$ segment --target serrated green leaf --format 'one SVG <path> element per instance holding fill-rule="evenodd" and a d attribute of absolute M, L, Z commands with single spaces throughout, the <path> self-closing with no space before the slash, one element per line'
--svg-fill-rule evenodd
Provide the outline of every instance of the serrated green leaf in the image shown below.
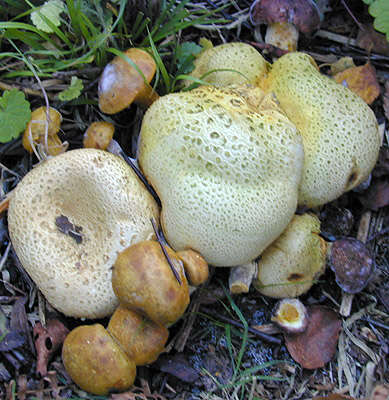
<path fill-rule="evenodd" d="M 177 65 L 178 73 L 183 74 L 188 73 L 192 71 L 194 67 L 193 63 L 196 57 L 196 55 L 200 53 L 203 49 L 202 47 L 193 42 L 185 42 L 177 47 L 176 52 Z"/>
<path fill-rule="evenodd" d="M 370 5 L 371 4 L 376 0 L 362 0 L 365 4 Z"/>
<path fill-rule="evenodd" d="M 0 99 L 0 142 L 5 143 L 18 136 L 25 128 L 31 117 L 31 111 L 29 102 L 25 98 L 24 93 L 13 88 L 11 91 L 5 91 Z"/>
<path fill-rule="evenodd" d="M 70 86 L 66 89 L 58 94 L 58 98 L 62 101 L 69 101 L 75 99 L 79 97 L 84 87 L 83 86 L 82 80 L 81 80 L 77 77 L 72 76 Z"/>
<path fill-rule="evenodd" d="M 49 20 L 55 27 L 61 25 L 60 14 L 65 11 L 65 5 L 62 0 L 49 0 L 44 3 L 41 7 L 31 13 L 31 19 L 34 25 L 39 29 L 45 32 L 50 33 L 54 32 L 51 26 L 47 23 L 45 19 Z"/>

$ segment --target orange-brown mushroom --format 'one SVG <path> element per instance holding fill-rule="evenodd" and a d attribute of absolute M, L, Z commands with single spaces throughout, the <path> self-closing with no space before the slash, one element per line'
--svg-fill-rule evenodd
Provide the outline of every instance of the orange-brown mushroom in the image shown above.
<path fill-rule="evenodd" d="M 83 139 L 83 146 L 86 148 L 93 148 L 97 149 L 106 150 L 112 139 L 114 134 L 115 129 L 113 124 L 105 121 L 98 121 L 92 123 L 88 128 L 85 133 Z"/>
<path fill-rule="evenodd" d="M 163 350 L 169 335 L 168 329 L 162 325 L 152 321 L 148 318 L 128 309 L 121 304 L 116 310 L 110 320 L 107 329 L 110 334 L 120 343 L 122 348 L 136 365 L 143 365 L 151 363 L 155 361 Z"/>
<path fill-rule="evenodd" d="M 154 60 L 146 51 L 136 48 L 131 48 L 123 53 L 127 57 L 132 61 L 133 65 L 124 58 L 117 56 L 105 67 L 99 82 L 98 88 L 99 106 L 101 111 L 108 114 L 113 114 L 122 111 L 134 102 L 142 105 L 146 107 L 153 103 L 158 97 L 158 95 L 149 84 L 156 73 L 156 65 Z"/>
<path fill-rule="evenodd" d="M 62 117 L 60 113 L 50 106 L 48 114 L 46 107 L 42 106 L 35 110 L 31 114 L 31 118 L 25 130 L 22 140 L 22 145 L 31 154 L 36 146 L 43 149 L 44 153 L 47 155 L 54 156 L 63 153 L 67 148 L 67 143 L 62 143 L 57 134 L 60 128 Z"/>
<path fill-rule="evenodd" d="M 166 326 L 176 322 L 184 312 L 189 303 L 189 289 L 182 262 L 174 251 L 166 247 L 167 253 L 180 280 L 178 281 L 169 264 L 161 248 L 160 244 L 156 241 L 148 240 L 132 245 L 118 254 L 112 273 L 112 288 L 122 304 L 128 308 L 147 316 L 152 320 Z"/>
<path fill-rule="evenodd" d="M 182 261 L 184 267 L 185 273 L 190 284 L 194 286 L 198 286 L 202 284 L 207 281 L 209 274 L 209 269 L 208 264 L 202 256 L 197 252 L 191 249 L 186 250 L 178 251 L 177 254 Z"/>

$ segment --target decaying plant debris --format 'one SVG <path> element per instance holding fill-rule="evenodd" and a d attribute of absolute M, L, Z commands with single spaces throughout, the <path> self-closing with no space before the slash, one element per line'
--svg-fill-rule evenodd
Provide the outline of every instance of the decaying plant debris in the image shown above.
<path fill-rule="evenodd" d="M 308 307 L 325 307 L 340 313 L 341 327 L 335 357 L 322 367 L 312 370 L 304 369 L 292 359 L 286 348 L 281 331 L 271 323 L 271 313 L 276 301 L 254 291 L 232 297 L 225 289 L 228 285 L 227 274 L 219 269 L 211 271 L 211 279 L 191 296 L 191 303 L 183 319 L 171 329 L 165 354 L 154 364 L 139 368 L 135 385 L 127 392 L 108 396 L 115 400 L 148 399 L 307 399 L 332 394 L 334 399 L 368 399 L 375 386 L 389 381 L 388 357 L 389 347 L 389 209 L 388 116 L 389 44 L 384 42 L 369 28 L 371 21 L 362 3 L 354 2 L 351 10 L 341 1 L 330 1 L 319 31 L 313 37 L 301 37 L 298 49 L 311 55 L 320 66 L 322 72 L 328 72 L 331 64 L 345 56 L 351 57 L 358 66 L 368 62 L 374 67 L 381 94 L 371 105 L 383 134 L 383 143 L 378 164 L 372 174 L 372 182 L 368 188 L 350 192 L 315 212 L 326 223 L 323 234 L 329 242 L 348 235 L 364 243 L 374 257 L 376 270 L 366 287 L 357 294 L 345 293 L 336 283 L 335 274 L 328 268 L 308 293 L 299 298 Z M 80 325 L 79 321 L 65 317 L 50 307 L 22 267 L 9 241 L 5 211 L 0 220 L 1 251 L 0 264 L 0 397 L 8 399 L 77 399 L 87 395 L 74 385 L 65 371 L 58 350 L 47 363 L 47 375 L 42 376 L 43 369 L 38 365 L 39 355 L 50 350 L 57 337 L 36 345 L 39 338 L 33 328 L 41 325 L 54 335 L 56 331 L 49 329 L 53 321 L 70 329 Z M 9 89 L 14 86 L 24 91 L 34 109 L 45 104 L 44 97 L 61 112 L 63 119 L 60 136 L 68 141 L 71 148 L 81 148 L 85 128 L 102 117 L 97 105 L 86 104 L 78 106 L 56 100 L 56 94 L 69 84 L 73 74 L 83 80 L 86 95 L 89 100 L 97 100 L 99 77 L 104 69 L 91 64 L 82 69 L 58 71 L 51 77 L 42 77 L 39 85 L 34 77 L 16 78 L 0 78 L 0 89 Z M 211 25 L 197 25 L 178 33 L 179 42 L 199 42 L 201 37 L 216 43 L 242 41 L 260 49 L 268 60 L 284 53 L 271 45 L 259 41 L 260 27 L 255 34 L 249 19 L 250 0 L 231 3 L 226 0 L 187 3 L 189 10 L 214 9 L 217 17 L 226 21 Z M 20 138 L 0 145 L 2 206 L 7 209 L 7 195 L 38 160 L 23 149 Z M 132 156 L 136 153 L 137 138 L 144 111 L 135 105 L 130 108 L 108 118 L 115 126 L 115 138 L 126 153 Z M 159 12 L 160 2 L 152 1 L 147 8 L 143 2 L 131 1 L 131 6 L 142 11 L 154 22 Z M 8 58 L 0 60 L 0 72 L 17 70 L 18 64 Z M 169 68 L 176 61 L 168 51 L 160 53 Z M 127 23 L 135 22 L 128 11 L 124 16 Z M 121 43 L 117 46 L 123 51 L 126 44 Z"/>

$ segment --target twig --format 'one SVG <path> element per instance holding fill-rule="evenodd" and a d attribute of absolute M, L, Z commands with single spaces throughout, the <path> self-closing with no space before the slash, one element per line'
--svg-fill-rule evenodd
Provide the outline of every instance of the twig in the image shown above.
<path fill-rule="evenodd" d="M 341 2 L 351 17 L 357 25 L 360 28 L 358 29 L 364 30 L 364 27 L 362 25 L 356 18 L 350 9 L 345 1 L 346 0 L 341 0 Z"/>
<path fill-rule="evenodd" d="M 157 240 L 168 263 L 176 279 L 181 286 L 183 284 L 182 283 L 181 279 L 172 262 L 168 254 L 164 245 L 164 240 L 162 239 L 157 226 L 156 225 L 154 218 L 152 216 L 151 221 L 152 225 L 157 238 Z"/>
<path fill-rule="evenodd" d="M 26 95 L 37 96 L 45 99 L 45 95 L 40 91 L 22 87 L 22 86 L 14 84 L 10 85 L 0 81 L 0 89 L 4 90 L 8 90 L 17 89 L 23 91 Z M 51 100 L 55 100 L 55 95 L 47 94 L 47 97 Z"/>

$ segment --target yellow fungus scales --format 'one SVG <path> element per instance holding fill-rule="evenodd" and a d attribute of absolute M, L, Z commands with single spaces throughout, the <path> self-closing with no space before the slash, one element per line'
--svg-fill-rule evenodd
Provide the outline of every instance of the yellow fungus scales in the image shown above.
<path fill-rule="evenodd" d="M 266 81 L 263 86 L 266 91 L 275 93 L 281 107 L 289 118 L 297 127 L 303 138 L 305 157 L 304 173 L 299 193 L 299 204 L 308 207 L 315 207 L 334 200 L 345 192 L 355 187 L 366 179 L 376 163 L 381 141 L 375 116 L 373 112 L 363 100 L 347 88 L 337 83 L 320 73 L 314 61 L 309 55 L 297 52 L 284 55 L 274 63 Z"/>
<path fill-rule="evenodd" d="M 176 251 L 190 248 L 200 253 L 208 263 L 217 266 L 232 266 L 246 263 L 254 259 L 275 239 L 280 235 L 293 216 L 297 203 L 297 188 L 300 182 L 304 155 L 301 138 L 294 126 L 285 116 L 270 96 L 265 97 L 259 89 L 241 91 L 204 86 L 189 92 L 171 94 L 157 100 L 146 113 L 142 125 L 138 153 L 138 159 L 143 172 L 160 197 L 162 204 L 161 222 L 168 242 Z M 262 96 L 260 101 L 253 95 Z"/>

